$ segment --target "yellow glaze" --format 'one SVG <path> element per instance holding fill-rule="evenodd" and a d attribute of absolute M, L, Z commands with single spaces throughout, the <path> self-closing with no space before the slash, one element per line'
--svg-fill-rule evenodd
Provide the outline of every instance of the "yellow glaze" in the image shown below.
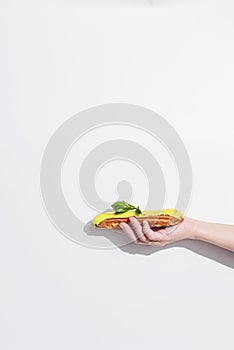
<path fill-rule="evenodd" d="M 92 221 L 94 225 L 98 225 L 101 222 L 107 219 L 116 218 L 120 217 L 121 218 L 127 218 L 133 216 L 137 217 L 152 216 L 161 214 L 165 214 L 178 218 L 184 217 L 183 216 L 182 212 L 179 211 L 173 208 L 168 208 L 170 209 L 154 210 L 146 210 L 142 211 L 142 214 L 138 215 L 134 212 L 136 211 L 129 211 L 124 213 L 114 214 L 114 212 L 106 212 L 99 214 L 93 218 L 93 221 Z"/>

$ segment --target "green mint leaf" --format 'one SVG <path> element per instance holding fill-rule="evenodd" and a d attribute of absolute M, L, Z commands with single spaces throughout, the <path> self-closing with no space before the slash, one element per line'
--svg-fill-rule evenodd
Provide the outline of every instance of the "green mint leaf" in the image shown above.
<path fill-rule="evenodd" d="M 118 201 L 112 204 L 112 208 L 116 211 L 124 209 L 127 207 L 128 207 L 128 203 L 124 201 Z"/>
<path fill-rule="evenodd" d="M 142 214 L 142 212 L 139 208 L 139 206 L 138 206 L 135 211 L 136 214 Z"/>
<path fill-rule="evenodd" d="M 115 212 L 115 214 L 119 213 L 123 213 L 128 211 L 133 210 L 135 209 L 135 213 L 137 214 L 141 214 L 142 213 L 140 209 L 139 210 L 139 206 L 137 207 L 136 207 L 125 201 L 118 201 L 116 202 L 115 202 L 111 205 L 113 209 Z"/>
<path fill-rule="evenodd" d="M 121 209 L 118 209 L 114 212 L 117 213 L 123 213 L 129 210 L 128 209 L 128 208 L 123 209 L 125 208 Z"/>

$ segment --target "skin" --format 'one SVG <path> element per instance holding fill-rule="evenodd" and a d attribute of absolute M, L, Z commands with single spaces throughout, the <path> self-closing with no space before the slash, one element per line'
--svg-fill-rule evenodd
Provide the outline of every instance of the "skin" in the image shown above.
<path fill-rule="evenodd" d="M 136 244 L 149 245 L 157 247 L 162 247 L 168 244 L 176 242 L 184 239 L 188 239 L 204 241 L 234 252 L 234 225 L 211 223 L 192 219 L 185 217 L 183 221 L 180 224 L 155 231 L 150 228 L 149 224 L 145 219 L 141 225 L 135 217 L 129 218 L 130 224 L 121 222 L 119 226 L 124 233 L 128 235 L 131 240 Z"/>

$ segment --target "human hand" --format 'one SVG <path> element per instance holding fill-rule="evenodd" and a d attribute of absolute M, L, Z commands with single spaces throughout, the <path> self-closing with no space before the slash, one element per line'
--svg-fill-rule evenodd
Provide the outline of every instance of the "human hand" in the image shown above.
<path fill-rule="evenodd" d="M 185 239 L 189 238 L 193 238 L 194 225 L 194 221 L 192 219 L 186 218 L 180 223 L 174 226 L 167 227 L 163 229 L 157 229 L 155 230 L 151 229 L 149 224 L 147 220 L 144 220 L 142 224 L 134 217 L 129 217 L 130 225 L 122 221 L 119 225 L 122 231 L 128 235 L 132 242 L 139 244 L 148 245 L 159 247 L 162 247 L 168 244 Z"/>

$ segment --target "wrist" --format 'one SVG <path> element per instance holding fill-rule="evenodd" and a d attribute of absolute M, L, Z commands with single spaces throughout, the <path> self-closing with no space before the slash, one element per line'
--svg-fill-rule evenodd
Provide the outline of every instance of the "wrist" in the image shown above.
<path fill-rule="evenodd" d="M 187 218 L 184 219 L 185 223 L 185 239 L 191 239 L 195 240 L 199 239 L 198 236 L 198 221 L 190 218 L 185 217 Z"/>

